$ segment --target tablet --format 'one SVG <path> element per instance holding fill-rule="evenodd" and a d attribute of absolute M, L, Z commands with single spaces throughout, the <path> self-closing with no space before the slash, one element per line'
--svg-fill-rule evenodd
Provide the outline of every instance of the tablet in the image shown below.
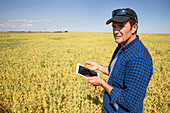
<path fill-rule="evenodd" d="M 76 73 L 76 74 L 86 78 L 88 77 L 92 77 L 96 76 L 99 77 L 99 73 L 94 71 L 92 71 L 88 69 L 87 69 L 83 66 L 79 64 L 77 64 Z"/>

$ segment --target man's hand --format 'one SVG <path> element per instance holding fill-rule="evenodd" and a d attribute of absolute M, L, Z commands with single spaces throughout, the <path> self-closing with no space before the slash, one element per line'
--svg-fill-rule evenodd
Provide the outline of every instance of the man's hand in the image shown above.
<path fill-rule="evenodd" d="M 109 75 L 108 68 L 109 67 L 102 66 L 95 62 L 87 62 L 83 64 L 85 68 L 93 71 L 97 70 L 102 72 L 103 73 L 107 75 Z"/>
<path fill-rule="evenodd" d="M 88 82 L 92 84 L 90 85 L 97 86 L 102 86 L 108 93 L 109 95 L 110 93 L 113 88 L 113 87 L 108 84 L 102 79 L 99 77 L 88 77 Z"/>
<path fill-rule="evenodd" d="M 87 69 L 95 71 L 94 70 L 99 70 L 100 69 L 100 65 L 97 63 L 96 62 L 87 62 L 83 64 L 85 68 L 87 68 Z M 89 66 L 87 66 L 88 64 Z M 90 67 L 89 66 L 90 66 Z"/>
<path fill-rule="evenodd" d="M 90 85 L 97 86 L 102 86 L 103 82 L 106 82 L 104 80 L 99 77 L 88 77 L 88 82 L 92 84 Z"/>

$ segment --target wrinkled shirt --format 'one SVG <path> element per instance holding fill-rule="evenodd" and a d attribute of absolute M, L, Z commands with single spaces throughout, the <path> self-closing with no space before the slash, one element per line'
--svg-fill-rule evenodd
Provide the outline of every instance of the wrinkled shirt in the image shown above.
<path fill-rule="evenodd" d="M 107 83 L 113 87 L 111 91 L 110 95 L 105 91 L 103 98 L 103 109 L 105 113 L 142 113 L 143 111 L 143 101 L 145 97 L 147 88 L 150 80 L 153 73 L 153 66 L 152 59 L 147 49 L 139 39 L 139 37 L 137 34 L 137 38 L 132 41 L 124 46 L 121 49 L 117 59 L 111 72 L 110 66 L 115 56 L 121 47 L 119 43 L 118 46 L 115 51 L 108 67 L 108 72 L 109 70 L 110 75 L 109 79 Z"/>

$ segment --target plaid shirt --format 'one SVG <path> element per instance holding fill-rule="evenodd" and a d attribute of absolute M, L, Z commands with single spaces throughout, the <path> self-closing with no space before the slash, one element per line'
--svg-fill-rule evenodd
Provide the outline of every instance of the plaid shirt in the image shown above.
<path fill-rule="evenodd" d="M 103 106 L 104 112 L 109 113 L 124 113 L 128 112 L 135 113 L 142 113 L 143 109 L 143 101 L 145 97 L 148 84 L 150 80 L 153 73 L 153 68 L 152 59 L 148 51 L 141 41 L 140 42 L 139 37 L 137 34 L 137 38 L 123 47 L 120 52 L 117 59 L 112 71 L 111 73 L 110 70 L 110 65 L 116 54 L 119 50 L 120 48 L 120 44 L 119 44 L 114 53 L 111 60 L 108 68 L 110 75 L 110 77 L 108 81 L 108 84 L 112 86 L 113 88 L 111 91 L 110 95 L 105 91 L 103 99 Z M 115 104 L 119 105 L 117 110 Z"/>

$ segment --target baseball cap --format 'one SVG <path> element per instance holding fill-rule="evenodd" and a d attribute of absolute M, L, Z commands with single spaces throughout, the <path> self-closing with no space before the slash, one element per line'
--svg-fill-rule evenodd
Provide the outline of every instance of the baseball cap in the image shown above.
<path fill-rule="evenodd" d="M 125 22 L 129 20 L 130 18 L 134 19 L 137 24 L 138 22 L 137 15 L 134 10 L 130 9 L 131 8 L 128 8 L 124 9 L 119 9 L 113 10 L 112 14 L 112 18 L 107 21 L 106 23 L 107 25 L 111 23 L 112 22 Z"/>

